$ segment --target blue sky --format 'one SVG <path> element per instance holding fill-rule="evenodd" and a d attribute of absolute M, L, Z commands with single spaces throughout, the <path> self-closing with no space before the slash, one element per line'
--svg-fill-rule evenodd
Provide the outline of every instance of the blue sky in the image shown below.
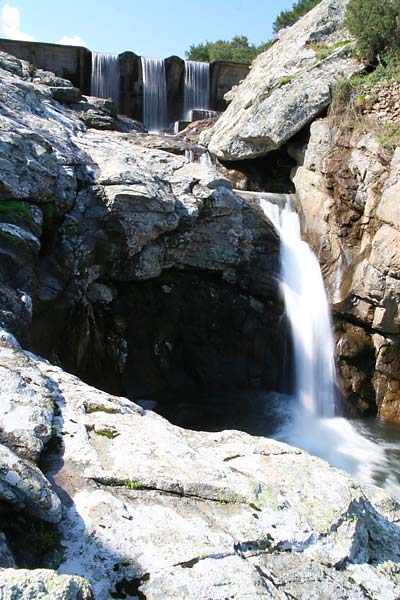
<path fill-rule="evenodd" d="M 81 44 L 92 50 L 119 53 L 128 49 L 141 55 L 166 57 L 175 53 L 182 57 L 191 44 L 220 39 L 231 39 L 235 34 L 247 35 L 250 42 L 257 44 L 272 37 L 272 23 L 279 12 L 292 6 L 295 0 L 282 0 L 278 2 L 269 0 L 85 0 L 1 0 L 0 5 L 0 36 L 15 39 L 32 39 L 36 41 Z"/>

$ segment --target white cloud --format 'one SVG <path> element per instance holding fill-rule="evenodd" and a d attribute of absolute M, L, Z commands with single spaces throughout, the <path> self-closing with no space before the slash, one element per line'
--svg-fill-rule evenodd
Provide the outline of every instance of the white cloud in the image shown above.
<path fill-rule="evenodd" d="M 34 37 L 28 34 L 24 33 L 20 31 L 20 12 L 18 8 L 5 3 L 1 11 L 1 32 L 4 37 L 12 39 L 16 39 L 26 41 L 33 41 Z"/>
<path fill-rule="evenodd" d="M 60 44 L 70 45 L 77 46 L 84 46 L 86 45 L 85 41 L 81 39 L 78 35 L 73 35 L 75 36 L 64 36 L 57 42 Z"/>

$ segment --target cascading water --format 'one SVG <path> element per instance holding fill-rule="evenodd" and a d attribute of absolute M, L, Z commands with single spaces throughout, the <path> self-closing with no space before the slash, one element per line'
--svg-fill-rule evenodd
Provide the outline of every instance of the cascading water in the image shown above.
<path fill-rule="evenodd" d="M 284 423 L 274 437 L 308 451 L 349 472 L 361 483 L 378 484 L 385 488 L 395 499 L 400 500 L 400 471 L 398 467 L 398 459 L 400 455 L 400 445 L 399 441 L 388 442 L 375 433 L 379 426 L 372 426 L 367 422 L 350 422 L 343 418 L 335 416 L 335 367 L 329 310 L 318 262 L 306 243 L 301 240 L 299 218 L 291 208 L 291 196 L 276 194 L 257 194 L 244 192 L 243 197 L 256 196 L 261 208 L 280 234 L 281 240 L 281 282 L 287 314 L 292 330 L 295 370 L 295 407 L 279 402 L 277 409 Z"/>
<path fill-rule="evenodd" d="M 143 78 L 143 123 L 149 132 L 159 132 L 167 128 L 167 100 L 166 81 L 165 64 L 163 59 L 159 58 L 141 57 L 141 61 Z"/>
<path fill-rule="evenodd" d="M 119 58 L 118 54 L 92 52 L 91 95 L 102 98 L 112 98 L 117 109 L 118 112 L 119 108 L 120 96 L 120 73 Z"/>
<path fill-rule="evenodd" d="M 269 202 L 264 198 L 260 198 L 260 206 L 279 232 L 281 240 L 281 281 L 287 316 L 291 327 L 293 342 L 295 366 L 295 394 L 305 412 L 315 417 L 333 417 L 335 413 L 335 365 L 329 308 L 318 261 L 306 242 L 301 239 L 300 222 L 297 213 L 292 209 L 289 195 L 274 195 L 284 203 L 280 206 Z"/>
<path fill-rule="evenodd" d="M 191 111 L 195 109 L 208 110 L 209 108 L 210 86 L 210 67 L 209 63 L 194 61 L 185 61 L 184 103 L 184 120 L 191 120 Z"/>

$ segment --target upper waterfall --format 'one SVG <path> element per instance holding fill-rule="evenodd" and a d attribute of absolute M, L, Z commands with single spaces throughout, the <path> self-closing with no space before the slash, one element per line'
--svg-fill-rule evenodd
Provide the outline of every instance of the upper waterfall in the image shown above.
<path fill-rule="evenodd" d="M 166 81 L 165 64 L 163 59 L 146 57 L 141 56 L 141 60 L 143 79 L 143 122 L 148 131 L 161 131 L 167 127 L 167 100 Z"/>
<path fill-rule="evenodd" d="M 279 232 L 281 240 L 281 283 L 287 315 L 290 323 L 292 333 L 295 367 L 295 394 L 302 408 L 306 413 L 315 417 L 333 417 L 335 413 L 335 388 L 336 382 L 334 352 L 329 308 L 318 260 L 306 242 L 301 239 L 299 215 L 291 208 L 290 196 L 280 195 L 281 205 L 271 203 L 266 195 L 260 198 L 260 206 Z"/>
<path fill-rule="evenodd" d="M 210 85 L 210 64 L 205 62 L 191 61 L 185 61 L 184 103 L 184 120 L 190 120 L 190 111 L 198 109 L 209 110 Z"/>
<path fill-rule="evenodd" d="M 92 52 L 91 95 L 102 98 L 112 98 L 118 111 L 119 110 L 120 92 L 120 73 L 119 58 L 118 54 L 94 52 Z"/>

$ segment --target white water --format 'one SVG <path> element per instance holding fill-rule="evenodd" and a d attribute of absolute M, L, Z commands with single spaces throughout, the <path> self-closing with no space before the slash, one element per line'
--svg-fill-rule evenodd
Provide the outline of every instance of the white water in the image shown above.
<path fill-rule="evenodd" d="M 91 95 L 102 98 L 112 98 L 117 109 L 118 112 L 119 108 L 120 96 L 120 75 L 119 58 L 118 54 L 92 52 Z"/>
<path fill-rule="evenodd" d="M 183 119 L 189 121 L 191 120 L 191 111 L 196 109 L 207 110 L 209 109 L 210 86 L 210 67 L 209 63 L 194 61 L 185 61 L 184 103 L 184 115 Z"/>
<path fill-rule="evenodd" d="M 304 412 L 312 416 L 333 417 L 335 413 L 335 365 L 329 308 L 318 261 L 307 244 L 301 238 L 299 217 L 290 205 L 290 196 L 276 196 L 282 200 L 282 205 L 272 204 L 265 199 L 260 200 L 261 207 L 279 232 L 281 240 L 281 281 L 286 311 L 291 327 L 294 350 L 295 370 L 295 395 L 299 400 Z"/>
<path fill-rule="evenodd" d="M 281 282 L 287 314 L 292 331 L 294 355 L 295 379 L 294 394 L 296 402 L 283 419 L 284 423 L 274 437 L 303 449 L 326 460 L 331 464 L 350 473 L 361 483 L 378 484 L 385 488 L 392 497 L 400 500 L 399 473 L 391 456 L 400 454 L 400 443 L 388 444 L 380 440 L 378 444 L 370 429 L 358 422 L 353 423 L 335 415 L 335 362 L 329 308 L 317 259 L 305 242 L 301 240 L 299 216 L 291 209 L 291 197 L 277 194 L 259 194 L 260 206 L 279 232 L 281 239 Z"/>
<path fill-rule="evenodd" d="M 165 64 L 163 59 L 146 57 L 141 56 L 141 60 L 143 79 L 143 122 L 146 128 L 150 132 L 159 132 L 164 130 L 168 127 L 167 118 L 167 100 L 166 81 Z"/>
<path fill-rule="evenodd" d="M 206 150 L 200 153 L 193 150 L 185 150 L 185 158 L 190 162 L 196 162 L 205 166 L 210 169 L 215 170 L 215 166 L 212 160 L 210 153 Z"/>

